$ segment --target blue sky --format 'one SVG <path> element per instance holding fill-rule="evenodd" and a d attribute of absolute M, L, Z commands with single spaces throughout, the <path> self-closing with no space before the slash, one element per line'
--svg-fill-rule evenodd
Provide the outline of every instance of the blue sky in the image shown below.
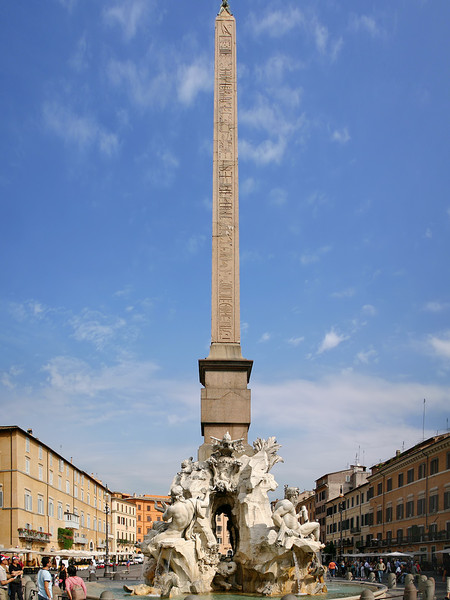
<path fill-rule="evenodd" d="M 0 294 L 0 399 L 4 423 L 33 428 L 35 435 L 116 490 L 165 494 L 182 459 L 195 455 L 200 443 L 200 388 L 197 359 L 207 356 L 210 341 L 211 231 L 214 20 L 221 2 L 157 0 L 46 0 L 42 2 L 2 2 L 0 8 L 0 113 L 0 231 L 2 283 Z M 274 467 L 276 481 L 310 489 L 318 477 L 359 460 L 369 466 L 423 439 L 423 400 L 426 398 L 425 436 L 448 429 L 450 389 L 450 169 L 450 95 L 449 38 L 450 4 L 445 0 L 355 1 L 235 0 L 229 3 L 237 20 L 238 44 L 241 294 L 242 345 L 244 357 L 253 359 L 251 440 L 275 435 L 285 462 Z"/>

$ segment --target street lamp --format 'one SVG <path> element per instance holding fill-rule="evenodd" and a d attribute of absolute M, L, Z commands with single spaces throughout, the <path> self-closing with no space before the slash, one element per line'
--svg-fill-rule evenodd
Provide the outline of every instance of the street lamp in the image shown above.
<path fill-rule="evenodd" d="M 109 504 L 111 496 L 110 497 L 109 490 L 106 484 L 106 492 L 104 492 L 105 507 L 106 525 L 105 529 L 106 537 L 105 541 L 106 545 L 105 560 L 105 573 L 106 575 L 109 563 L 109 517 L 108 517 L 110 510 Z"/>

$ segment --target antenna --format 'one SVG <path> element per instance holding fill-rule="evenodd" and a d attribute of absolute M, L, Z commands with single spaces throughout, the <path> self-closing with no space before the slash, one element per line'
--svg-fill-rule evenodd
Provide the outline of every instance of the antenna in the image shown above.
<path fill-rule="evenodd" d="M 425 439 L 425 432 L 424 434 L 425 428 L 425 413 L 426 403 L 426 399 L 424 399 L 423 402 L 423 442 Z"/>

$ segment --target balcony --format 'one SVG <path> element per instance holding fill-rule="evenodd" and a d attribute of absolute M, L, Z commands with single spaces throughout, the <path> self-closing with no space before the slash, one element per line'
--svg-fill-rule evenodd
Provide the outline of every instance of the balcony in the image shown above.
<path fill-rule="evenodd" d="M 77 544 L 85 545 L 88 543 L 87 538 L 84 534 L 75 534 L 74 537 L 74 543 Z"/>
<path fill-rule="evenodd" d="M 46 543 L 50 541 L 51 534 L 44 532 L 26 528 L 18 528 L 18 532 L 19 538 L 28 540 L 33 541 L 38 541 Z"/>
<path fill-rule="evenodd" d="M 79 515 L 75 514 L 76 513 L 65 512 L 64 515 L 64 527 L 66 528 L 75 529 L 79 529 Z"/>

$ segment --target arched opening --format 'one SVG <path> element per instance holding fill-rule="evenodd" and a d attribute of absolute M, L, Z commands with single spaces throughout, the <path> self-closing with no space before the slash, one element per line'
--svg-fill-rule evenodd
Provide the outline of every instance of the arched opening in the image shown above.
<path fill-rule="evenodd" d="M 225 557 L 230 557 L 234 555 L 238 547 L 239 533 L 236 524 L 236 518 L 233 514 L 234 500 L 231 496 L 225 495 L 217 495 L 212 502 L 211 511 L 211 526 L 218 543 L 220 553 Z"/>

